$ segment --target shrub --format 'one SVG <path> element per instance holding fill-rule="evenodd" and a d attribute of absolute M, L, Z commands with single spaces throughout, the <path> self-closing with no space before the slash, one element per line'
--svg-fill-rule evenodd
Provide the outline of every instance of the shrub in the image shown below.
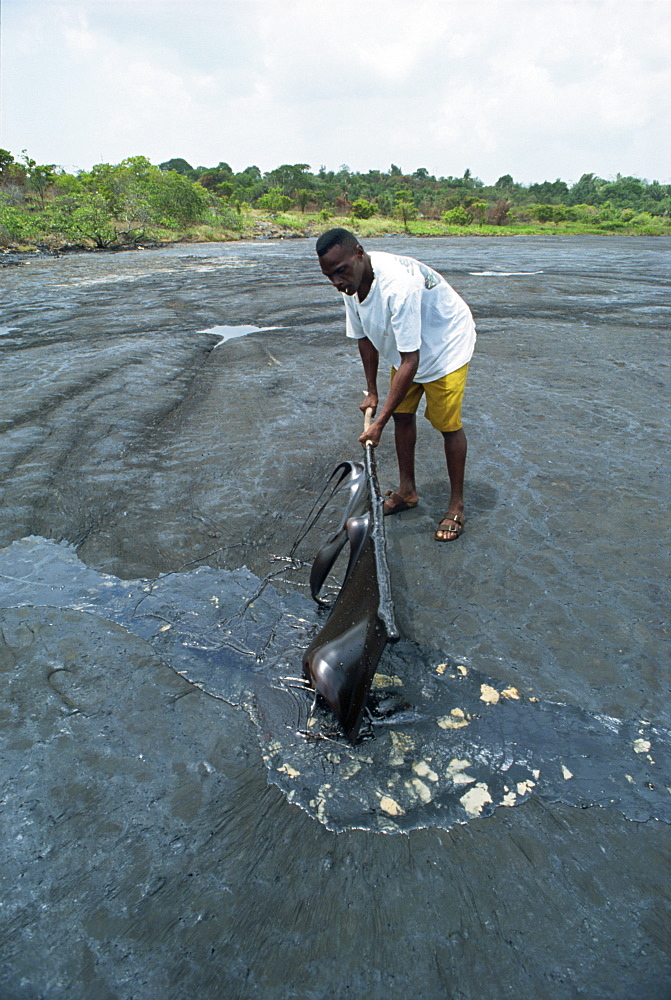
<path fill-rule="evenodd" d="M 56 199 L 52 221 L 52 230 L 72 239 L 88 239 L 100 248 L 109 247 L 117 241 L 117 231 L 109 214 L 106 202 L 102 195 L 83 193 L 76 197 L 66 196 Z M 133 228 L 129 225 L 127 231 L 129 239 Z"/>
<path fill-rule="evenodd" d="M 529 207 L 531 217 L 542 223 L 553 221 L 554 217 L 554 210 L 555 206 L 548 204 L 537 204 Z"/>
<path fill-rule="evenodd" d="M 444 222 L 450 225 L 466 226 L 471 224 L 472 220 L 472 216 L 470 212 L 461 205 L 459 205 L 443 213 L 442 217 Z"/>
<path fill-rule="evenodd" d="M 159 215 L 169 224 L 173 222 L 182 225 L 202 221 L 208 204 L 208 195 L 202 187 L 175 171 L 154 173 L 145 196 L 151 208 L 151 215 Z"/>
<path fill-rule="evenodd" d="M 233 230 L 237 230 L 241 229 L 243 225 L 241 207 L 225 202 L 220 202 L 216 204 L 213 213 L 218 223 L 228 229 Z"/>
<path fill-rule="evenodd" d="M 593 222 L 598 213 L 598 210 L 595 206 L 587 204 L 579 204 L 572 206 L 569 210 L 573 215 L 572 217 L 581 222 Z"/>
<path fill-rule="evenodd" d="M 311 196 L 309 190 L 304 188 L 296 190 L 296 200 L 302 212 L 304 213 Z"/>
<path fill-rule="evenodd" d="M 409 232 L 408 222 L 412 219 L 416 218 L 417 212 L 411 191 L 403 189 L 396 192 L 394 203 L 394 214 L 403 220 L 405 231 Z"/>
<path fill-rule="evenodd" d="M 3 237 L 3 241 L 33 241 L 39 234 L 35 224 L 36 218 L 18 208 L 0 206 L 0 231 Z"/>
<path fill-rule="evenodd" d="M 258 207 L 269 212 L 280 212 L 286 210 L 291 206 L 292 202 L 291 198 L 283 194 L 281 188 L 272 188 L 259 198 L 257 202 Z"/>
<path fill-rule="evenodd" d="M 377 210 L 377 206 L 363 198 L 358 198 L 352 204 L 352 217 L 360 219 L 367 219 L 373 216 Z"/>

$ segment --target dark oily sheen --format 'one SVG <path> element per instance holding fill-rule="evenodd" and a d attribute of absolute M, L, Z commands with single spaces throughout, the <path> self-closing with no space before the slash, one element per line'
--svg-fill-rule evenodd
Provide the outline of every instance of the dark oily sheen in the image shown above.
<path fill-rule="evenodd" d="M 561 802 L 574 807 L 606 806 L 630 820 L 671 822 L 671 797 L 667 790 L 671 765 L 670 730 L 643 718 L 622 719 L 543 699 L 481 672 L 468 660 L 403 640 L 384 648 L 371 687 L 368 716 L 356 746 L 343 739 L 328 707 L 313 709 L 314 690 L 300 683 L 300 668 L 310 633 L 318 626 L 318 614 L 305 595 L 289 590 L 281 596 L 271 582 L 244 570 L 216 570 L 205 566 L 151 580 L 123 580 L 83 565 L 70 546 L 35 537 L 21 540 L 0 551 L 0 668 L 10 677 L 5 714 L 9 772 L 25 758 L 25 745 L 17 743 L 24 725 L 30 727 L 32 691 L 22 678 L 23 652 L 34 647 L 40 654 L 52 699 L 54 684 L 64 699 L 62 709 L 66 717 L 90 710 L 77 697 L 78 677 L 92 675 L 91 685 L 109 690 L 112 701 L 131 677 L 145 682 L 145 667 L 132 656 L 123 678 L 111 676 L 104 649 L 79 645 L 77 630 L 108 625 L 138 639 L 194 689 L 246 711 L 255 724 L 269 779 L 293 802 L 333 832 L 359 828 L 392 835 L 432 827 L 448 830 L 520 805 L 533 796 L 546 803 Z M 380 618 L 375 615 L 377 633 L 337 633 L 340 648 L 354 659 L 369 647 L 353 676 L 366 679 L 385 640 Z M 342 598 L 346 613 L 359 620 L 349 602 L 358 590 L 357 572 L 375 578 L 370 556 L 358 559 Z M 47 739 L 56 755 L 61 734 L 56 729 Z M 30 729 L 38 752 L 44 735 Z M 330 619 L 320 634 L 328 644 Z M 143 726 L 152 725 L 148 711 Z"/>

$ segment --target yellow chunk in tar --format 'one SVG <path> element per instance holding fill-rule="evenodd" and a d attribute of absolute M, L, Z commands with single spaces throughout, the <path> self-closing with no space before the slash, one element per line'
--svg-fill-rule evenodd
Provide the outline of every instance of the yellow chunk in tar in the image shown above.
<path fill-rule="evenodd" d="M 291 777 L 296 777 L 300 775 L 300 772 L 286 763 L 277 768 L 278 772 L 284 773 Z"/>
<path fill-rule="evenodd" d="M 500 695 L 498 691 L 490 685 L 482 684 L 481 687 L 481 693 L 480 697 L 482 701 L 488 704 L 497 704 L 500 699 Z"/>
<path fill-rule="evenodd" d="M 469 723 L 470 717 L 460 708 L 451 709 L 450 715 L 441 717 L 437 720 L 437 724 L 444 729 L 456 729 L 466 727 Z"/>
<path fill-rule="evenodd" d="M 501 691 L 501 696 L 505 698 L 519 700 L 520 696 L 519 691 L 513 686 L 509 686 Z"/>
<path fill-rule="evenodd" d="M 403 764 L 405 759 L 405 755 L 414 750 L 414 742 L 411 737 L 391 730 L 390 735 L 392 743 L 392 749 L 389 759 L 390 766 L 399 766 Z"/>
<path fill-rule="evenodd" d="M 424 804 L 428 804 L 432 799 L 432 794 L 428 786 L 418 778 L 412 778 L 411 780 L 405 782 L 405 786 L 410 794 L 416 796 Z"/>
<path fill-rule="evenodd" d="M 462 796 L 460 800 L 466 812 L 473 817 L 480 815 L 485 805 L 493 801 L 486 784 L 480 782 L 470 789 Z"/>
<path fill-rule="evenodd" d="M 430 767 L 426 761 L 421 761 L 413 764 L 413 771 L 420 777 L 426 778 L 433 782 L 438 782 L 438 775 Z"/>
<path fill-rule="evenodd" d="M 465 769 L 471 766 L 471 762 L 467 760 L 460 760 L 455 758 L 450 763 L 446 772 L 446 777 L 452 780 L 453 784 L 457 785 L 462 784 L 469 784 L 475 781 L 475 778 L 464 773 Z"/>
<path fill-rule="evenodd" d="M 392 797 L 385 795 L 380 798 L 380 808 L 389 815 L 395 816 L 399 816 L 404 814 L 405 811 Z"/>
<path fill-rule="evenodd" d="M 374 676 L 371 686 L 372 689 L 382 689 L 390 687 L 403 687 L 403 682 L 401 678 L 395 675 L 388 675 L 379 673 Z"/>
<path fill-rule="evenodd" d="M 518 795 L 522 796 L 530 792 L 535 787 L 535 783 L 529 779 L 522 782 L 518 782 L 516 786 Z"/>

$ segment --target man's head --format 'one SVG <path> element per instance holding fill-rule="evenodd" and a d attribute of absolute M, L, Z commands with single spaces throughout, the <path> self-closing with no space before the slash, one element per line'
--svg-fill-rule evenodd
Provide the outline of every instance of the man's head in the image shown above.
<path fill-rule="evenodd" d="M 364 298 L 370 287 L 373 275 L 370 260 L 354 234 L 344 228 L 336 228 L 327 231 L 319 237 L 316 247 L 322 273 L 330 280 L 337 290 L 351 296 L 361 291 L 360 298 Z"/>
<path fill-rule="evenodd" d="M 343 228 L 332 228 L 321 235 L 318 239 L 316 245 L 316 250 L 317 254 L 320 258 L 328 252 L 333 246 L 338 245 L 342 246 L 345 251 L 353 252 L 359 244 L 357 237 L 351 232 Z"/>

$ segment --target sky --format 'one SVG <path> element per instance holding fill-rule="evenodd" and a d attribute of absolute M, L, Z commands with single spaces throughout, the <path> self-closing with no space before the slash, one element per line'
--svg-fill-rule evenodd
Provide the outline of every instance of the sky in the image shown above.
<path fill-rule="evenodd" d="M 0 0 L 0 148 L 73 171 L 142 154 L 155 163 L 182 156 L 193 166 L 227 162 L 237 172 L 252 164 L 266 172 L 284 163 L 306 163 L 313 169 L 388 170 L 393 163 L 409 174 L 422 166 L 437 176 L 460 176 L 467 170 L 488 184 L 507 173 L 523 184 L 560 178 L 572 184 L 587 172 L 606 178 L 620 174 L 671 183 L 671 0 L 317 0 Z"/>

